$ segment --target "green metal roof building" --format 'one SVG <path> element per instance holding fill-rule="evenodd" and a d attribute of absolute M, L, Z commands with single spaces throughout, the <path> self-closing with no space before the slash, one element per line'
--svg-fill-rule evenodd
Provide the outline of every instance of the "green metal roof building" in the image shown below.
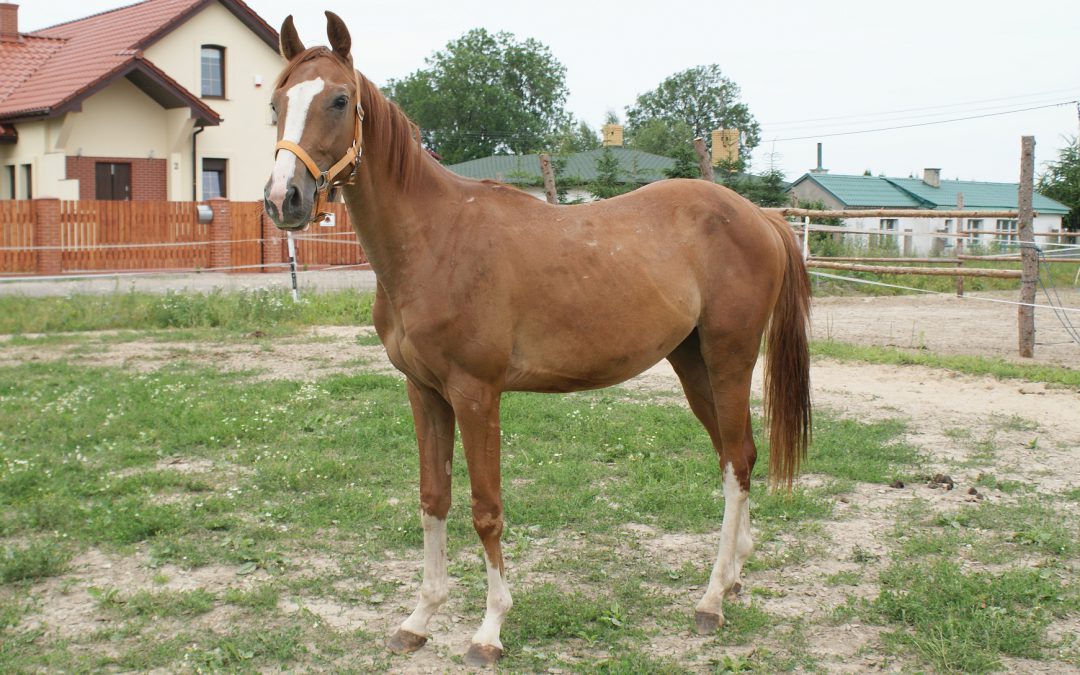
<path fill-rule="evenodd" d="M 1017 208 L 1019 184 L 936 179 L 935 174 L 929 174 L 923 178 L 892 178 L 881 176 L 856 176 L 819 173 L 808 173 L 792 183 L 789 191 L 804 201 L 823 201 L 827 208 L 859 209 L 864 208 L 902 208 L 952 210 L 956 208 L 958 194 L 964 194 L 964 210 L 1011 210 Z M 1035 192 L 1033 199 L 1034 210 L 1041 215 L 1066 215 L 1069 211 L 1069 207 Z"/>
<path fill-rule="evenodd" d="M 803 202 L 822 202 L 826 209 L 909 209 L 956 210 L 958 195 L 963 194 L 964 210 L 1016 210 L 1018 203 L 1018 184 L 975 181 L 941 180 L 939 169 L 926 169 L 923 178 L 893 178 L 881 176 L 838 175 L 821 172 L 807 173 L 791 184 L 787 192 Z M 879 232 L 887 236 L 878 240 L 890 242 L 904 255 L 942 254 L 954 244 L 955 238 L 932 235 L 956 232 L 957 226 L 953 218 L 858 217 L 844 219 L 849 228 Z M 1008 248 L 1016 243 L 1017 221 L 1009 218 L 965 219 L 962 230 L 977 233 L 973 238 L 981 244 L 993 244 Z M 1036 192 L 1033 196 L 1033 206 L 1036 213 L 1033 226 L 1035 232 L 1051 234 L 1062 230 L 1062 219 L 1069 211 L 1069 207 Z M 857 245 L 868 242 L 863 234 L 852 234 L 848 240 Z M 1052 240 L 1040 237 L 1040 241 L 1052 247 Z"/>
<path fill-rule="evenodd" d="M 538 154 L 522 155 L 497 155 L 446 166 L 453 172 L 469 178 L 494 180 L 520 186 L 537 186 L 543 183 Z M 641 185 L 665 179 L 664 170 L 674 167 L 674 160 L 661 156 L 620 146 L 608 146 L 619 165 L 619 180 L 624 183 Z M 559 173 L 559 179 L 568 185 L 581 186 L 597 179 L 596 164 L 604 150 L 596 149 L 563 157 L 566 163 Z"/>

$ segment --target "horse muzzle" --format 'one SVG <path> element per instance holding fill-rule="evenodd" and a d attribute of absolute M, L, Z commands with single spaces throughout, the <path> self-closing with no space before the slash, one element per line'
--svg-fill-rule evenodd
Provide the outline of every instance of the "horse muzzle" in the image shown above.
<path fill-rule="evenodd" d="M 264 209 L 277 228 L 287 231 L 298 231 L 306 228 L 311 219 L 314 202 L 314 196 L 307 191 L 301 189 L 294 181 L 285 186 L 274 185 L 272 180 L 267 186 L 264 193 Z"/>

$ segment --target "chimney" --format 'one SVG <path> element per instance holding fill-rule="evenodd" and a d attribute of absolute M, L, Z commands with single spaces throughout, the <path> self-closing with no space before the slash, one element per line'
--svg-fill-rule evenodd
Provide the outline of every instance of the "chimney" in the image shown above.
<path fill-rule="evenodd" d="M 18 25 L 18 5 L 11 3 L 0 3 L 0 42 L 16 42 L 20 40 Z"/>
<path fill-rule="evenodd" d="M 718 166 L 722 163 L 732 163 L 738 161 L 739 157 L 739 150 L 740 132 L 736 129 L 719 129 L 711 132 L 711 151 L 712 155 L 711 159 L 713 166 Z"/>
<path fill-rule="evenodd" d="M 925 168 L 924 173 L 923 182 L 930 187 L 939 188 L 940 186 L 940 168 Z"/>
<path fill-rule="evenodd" d="M 823 144 L 820 142 L 817 143 L 817 164 L 816 168 L 810 170 L 810 174 L 824 174 L 828 172 L 828 170 L 823 168 Z"/>
<path fill-rule="evenodd" d="M 623 146 L 623 126 L 618 124 L 606 124 L 602 126 L 603 146 Z"/>

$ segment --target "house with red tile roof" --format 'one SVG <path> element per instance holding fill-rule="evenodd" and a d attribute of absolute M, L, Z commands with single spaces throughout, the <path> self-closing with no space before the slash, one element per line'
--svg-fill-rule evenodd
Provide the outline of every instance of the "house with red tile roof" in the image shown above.
<path fill-rule="evenodd" d="M 0 3 L 0 199 L 55 197 L 65 199 L 198 200 L 219 196 L 240 200 L 260 200 L 264 182 L 271 169 L 276 132 L 268 105 L 274 80 L 282 67 L 277 32 L 240 0 L 149 0 L 26 33 L 19 29 L 17 4 Z"/>

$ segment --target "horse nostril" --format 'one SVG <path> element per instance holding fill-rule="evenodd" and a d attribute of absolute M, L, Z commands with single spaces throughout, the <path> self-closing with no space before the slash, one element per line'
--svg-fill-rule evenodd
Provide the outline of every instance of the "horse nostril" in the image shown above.
<path fill-rule="evenodd" d="M 290 209 L 294 210 L 298 209 L 302 206 L 300 192 L 295 185 L 290 185 L 287 191 L 283 203 L 283 210 Z"/>

